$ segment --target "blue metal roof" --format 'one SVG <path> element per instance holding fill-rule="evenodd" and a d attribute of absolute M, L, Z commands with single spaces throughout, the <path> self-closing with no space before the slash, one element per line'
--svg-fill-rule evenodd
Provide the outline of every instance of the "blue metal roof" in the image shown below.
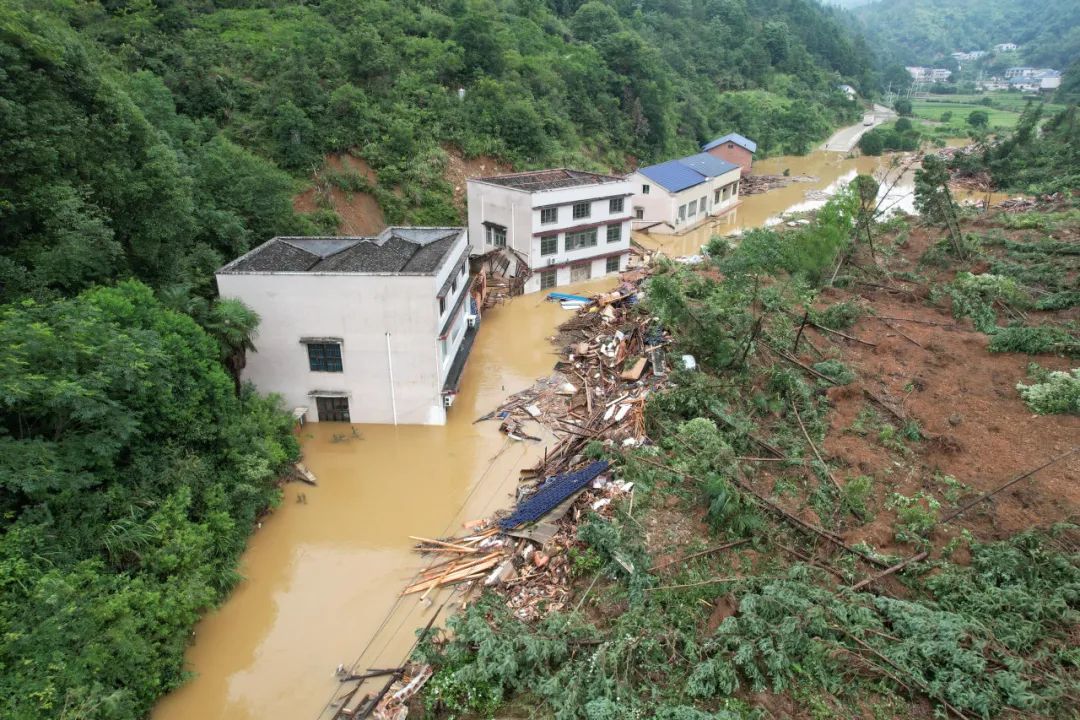
<path fill-rule="evenodd" d="M 686 157 L 679 160 L 679 162 L 693 169 L 706 177 L 717 177 L 726 173 L 739 169 L 739 166 L 703 152 L 698 154 Z"/>
<path fill-rule="evenodd" d="M 701 173 L 683 163 L 682 160 L 677 159 L 639 169 L 640 173 L 664 188 L 670 192 L 677 192 L 704 182 L 707 178 Z"/>
<path fill-rule="evenodd" d="M 720 145 L 727 142 L 731 142 L 747 150 L 752 153 L 756 153 L 757 144 L 753 141 L 737 133 L 732 133 L 716 139 L 702 147 L 702 151 L 707 151 Z"/>

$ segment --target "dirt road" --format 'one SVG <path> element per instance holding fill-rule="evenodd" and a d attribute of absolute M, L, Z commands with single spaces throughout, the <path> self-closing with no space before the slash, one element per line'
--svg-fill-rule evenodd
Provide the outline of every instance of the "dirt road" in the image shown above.
<path fill-rule="evenodd" d="M 886 107 L 875 104 L 873 108 L 873 123 L 865 126 L 862 122 L 839 130 L 822 146 L 822 150 L 846 153 L 853 149 L 861 136 L 870 129 L 885 122 L 895 119 L 897 113 Z"/>

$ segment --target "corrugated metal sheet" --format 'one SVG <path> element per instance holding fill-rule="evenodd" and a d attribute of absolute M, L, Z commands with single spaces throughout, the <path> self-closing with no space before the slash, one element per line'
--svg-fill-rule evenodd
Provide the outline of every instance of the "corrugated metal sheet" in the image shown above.
<path fill-rule="evenodd" d="M 722 137 L 718 138 L 703 146 L 701 150 L 706 151 L 728 142 L 731 142 L 747 150 L 752 153 L 756 153 L 757 144 L 753 141 L 737 133 L 731 133 Z"/>
<path fill-rule="evenodd" d="M 678 161 L 707 177 L 717 177 L 726 173 L 739 169 L 739 166 L 711 155 L 705 152 L 683 158 Z"/>
<path fill-rule="evenodd" d="M 706 177 L 692 168 L 684 164 L 679 160 L 673 160 L 639 169 L 640 173 L 670 192 L 677 192 L 704 182 Z"/>

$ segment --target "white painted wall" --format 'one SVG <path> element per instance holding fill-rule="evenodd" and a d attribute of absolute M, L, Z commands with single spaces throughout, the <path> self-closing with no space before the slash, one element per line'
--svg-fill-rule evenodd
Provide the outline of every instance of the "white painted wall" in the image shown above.
<path fill-rule="evenodd" d="M 633 185 L 627 180 L 623 180 L 551 190 L 528 192 L 470 180 L 467 190 L 470 235 L 473 253 L 484 253 L 495 247 L 485 244 L 485 222 L 492 222 L 507 227 L 507 244 L 527 257 L 534 274 L 523 287 L 526 293 L 540 291 L 539 273 L 555 265 L 558 285 L 569 284 L 571 275 L 570 264 L 576 265 L 589 261 L 593 279 L 606 274 L 606 255 L 621 253 L 620 268 L 625 270 L 627 253 L 630 247 Z M 597 223 L 597 246 L 565 251 L 565 230 Z M 551 255 L 541 255 L 541 234 L 557 233 L 557 251 Z M 552 206 L 559 208 L 556 223 L 541 224 L 541 208 Z M 589 218 L 573 218 L 573 204 L 590 201 L 591 206 Z M 607 243 L 607 224 L 620 224 L 620 241 Z M 623 197 L 623 210 L 612 212 L 610 206 L 611 197 Z"/>
<path fill-rule="evenodd" d="M 399 424 L 444 424 L 446 417 L 441 393 L 447 372 L 465 333 L 460 331 L 449 345 L 446 358 L 440 356 L 438 334 L 460 295 L 467 293 L 468 277 L 458 283 L 457 292 L 447 298 L 447 310 L 440 319 L 436 295 L 469 242 L 464 234 L 436 275 L 399 275 L 395 274 L 226 272 L 216 274 L 220 296 L 242 300 L 262 318 L 243 375 L 263 392 L 282 394 L 287 408 L 309 407 L 308 420 L 319 421 L 313 390 L 347 393 L 352 423 L 393 424 L 395 400 Z M 308 337 L 341 337 L 343 372 L 311 372 L 306 345 L 299 341 Z M 468 299 L 458 311 L 457 323 L 463 330 Z M 387 349 L 387 333 L 390 333 L 390 354 Z M 391 358 L 394 382 L 390 382 Z"/>
<path fill-rule="evenodd" d="M 671 193 L 642 174 L 635 172 L 629 178 L 636 192 L 631 203 L 634 208 L 641 207 L 644 211 L 642 218 L 633 220 L 635 227 L 642 227 L 655 234 L 675 234 L 684 232 L 697 226 L 708 218 L 726 212 L 738 203 L 738 192 L 733 192 L 727 200 L 715 201 L 715 191 L 740 180 L 741 171 L 738 167 L 726 173 L 676 193 Z M 678 210 L 681 205 L 688 205 L 692 201 L 699 201 L 695 215 L 686 217 L 684 221 L 679 220 Z M 704 212 L 700 207 L 700 199 L 706 197 L 706 208 Z M 648 194 L 641 192 L 645 184 L 651 188 Z"/>

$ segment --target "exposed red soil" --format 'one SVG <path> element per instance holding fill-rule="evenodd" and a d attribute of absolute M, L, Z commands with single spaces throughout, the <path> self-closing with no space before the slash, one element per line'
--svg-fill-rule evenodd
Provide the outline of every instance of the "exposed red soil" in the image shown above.
<path fill-rule="evenodd" d="M 1076 446 L 1080 440 L 1080 418 L 1072 415 L 1035 415 L 1020 397 L 1015 385 L 1027 378 L 1028 363 L 1036 362 L 1048 369 L 1066 370 L 1073 365 L 1063 357 L 988 352 L 988 336 L 973 329 L 968 321 L 954 321 L 946 302 L 932 306 L 925 286 L 893 279 L 890 284 L 899 291 L 860 285 L 857 293 L 831 290 L 824 303 L 856 298 L 876 316 L 908 318 L 925 322 L 909 322 L 864 316 L 846 333 L 876 345 L 871 347 L 814 331 L 807 334 L 824 353 L 837 346 L 843 360 L 859 377 L 852 385 L 829 389 L 829 427 L 823 451 L 829 460 L 846 469 L 835 472 L 841 484 L 856 474 L 874 477 L 877 497 L 869 502 L 879 507 L 891 492 L 911 497 L 922 491 L 942 502 L 941 515 Z M 980 540 L 998 540 L 1031 528 L 1046 528 L 1062 520 L 1076 520 L 1080 506 L 1080 455 L 1074 455 L 997 495 L 934 532 L 933 545 L 939 549 L 963 527 Z M 864 541 L 885 553 L 908 554 L 893 541 L 894 513 L 881 510 L 872 521 L 843 533 L 849 544 Z M 898 426 L 909 420 L 919 424 L 924 440 L 886 447 L 877 437 L 880 424 L 868 429 L 859 427 L 860 415 Z M 924 232 L 915 232 L 900 256 L 890 262 L 892 270 L 912 269 L 931 241 Z M 864 388 L 886 402 L 903 420 L 882 409 L 864 394 Z M 954 477 L 960 486 L 943 483 L 943 476 Z M 935 281 L 947 281 L 953 273 L 942 273 Z M 805 363 L 819 358 L 804 354 Z"/>
<path fill-rule="evenodd" d="M 446 179 L 453 187 L 453 197 L 454 203 L 464 214 L 466 202 L 466 180 L 472 178 L 513 172 L 512 166 L 493 157 L 484 155 L 466 159 L 459 150 L 451 146 L 443 146 L 448 159 L 447 167 L 444 174 Z"/>
<path fill-rule="evenodd" d="M 383 211 L 372 194 L 364 192 L 347 192 L 324 181 L 317 172 L 314 186 L 293 198 L 293 207 L 296 212 L 313 212 L 327 206 L 336 212 L 340 220 L 337 230 L 339 235 L 375 235 L 386 227 Z M 324 160 L 324 169 L 339 172 L 356 172 L 373 184 L 377 183 L 377 175 L 364 160 L 346 154 L 330 154 Z"/>

